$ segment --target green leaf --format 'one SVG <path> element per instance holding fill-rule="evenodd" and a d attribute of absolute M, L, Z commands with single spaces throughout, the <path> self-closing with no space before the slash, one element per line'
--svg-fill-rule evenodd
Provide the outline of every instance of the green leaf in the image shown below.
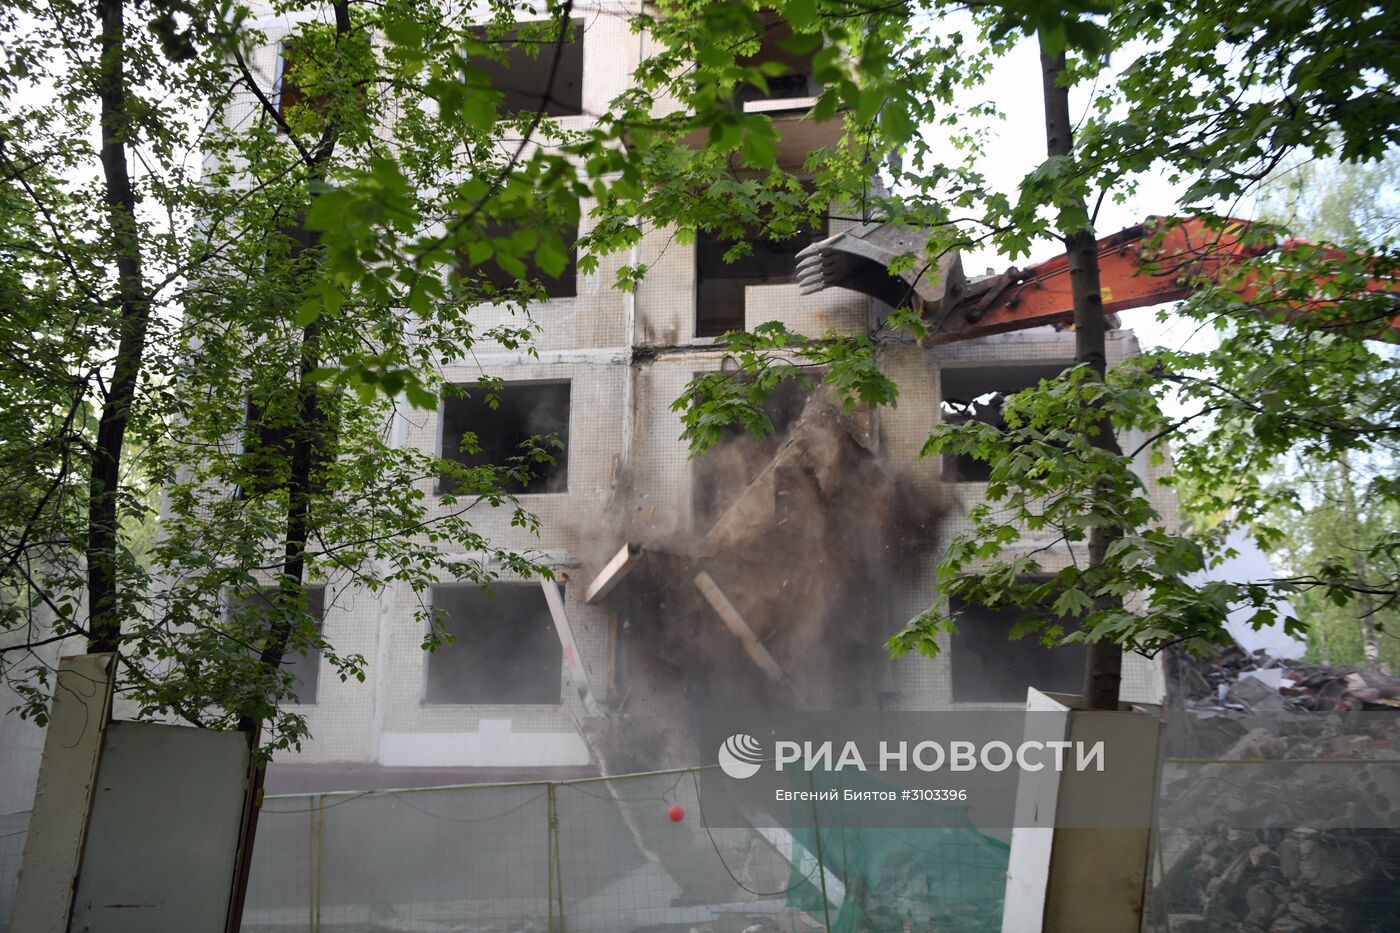
<path fill-rule="evenodd" d="M 908 141 L 914 134 L 916 127 L 908 110 L 907 101 L 902 98 L 896 98 L 888 101 L 881 113 L 881 125 L 886 140 L 897 145 Z"/>
<path fill-rule="evenodd" d="M 789 0 L 785 8 L 785 18 L 792 27 L 795 33 L 802 33 L 807 31 L 809 27 L 815 23 L 817 16 L 817 0 Z"/>
<path fill-rule="evenodd" d="M 537 266 L 548 276 L 552 278 L 559 278 L 567 267 L 568 257 L 561 239 L 555 234 L 551 232 L 542 237 L 534 255 Z"/>
<path fill-rule="evenodd" d="M 467 248 L 468 263 L 473 266 L 478 266 L 490 259 L 495 251 L 492 243 L 488 240 L 477 240 L 470 243 Z"/>
<path fill-rule="evenodd" d="M 761 169 L 774 169 L 777 165 L 776 156 L 778 136 L 770 120 L 765 116 L 758 116 L 747 121 L 747 131 L 743 137 L 741 152 L 744 163 L 751 167 Z"/>
<path fill-rule="evenodd" d="M 482 88 L 470 90 L 462 97 L 458 114 L 468 130 L 480 133 L 488 132 L 494 125 L 497 118 L 497 101 L 501 95 L 497 92 Z"/>
<path fill-rule="evenodd" d="M 1059 55 L 1067 49 L 1068 39 L 1064 20 L 1060 20 L 1048 27 L 1043 27 L 1038 34 L 1039 41 L 1044 53 L 1052 57 Z"/>
<path fill-rule="evenodd" d="M 300 329 L 304 329 L 320 318 L 322 313 L 322 301 L 319 295 L 308 299 L 299 306 L 293 320 L 294 325 Z"/>
<path fill-rule="evenodd" d="M 432 411 L 437 409 L 438 401 L 438 396 L 425 388 L 416 381 L 405 384 L 405 397 L 409 404 L 415 408 Z"/>
<path fill-rule="evenodd" d="M 394 16 L 385 16 L 383 22 L 383 28 L 386 36 L 392 43 L 417 49 L 421 47 L 424 36 L 423 26 L 420 22 L 410 16 Z"/>

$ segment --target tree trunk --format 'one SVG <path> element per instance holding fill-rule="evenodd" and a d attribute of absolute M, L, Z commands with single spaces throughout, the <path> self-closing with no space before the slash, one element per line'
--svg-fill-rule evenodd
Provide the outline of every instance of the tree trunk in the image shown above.
<path fill-rule="evenodd" d="M 291 611 L 304 611 L 305 552 L 312 525 L 311 504 L 317 442 L 324 430 L 325 415 L 319 404 L 320 387 L 310 376 L 320 366 L 320 323 L 318 319 L 303 329 L 297 386 L 298 418 L 293 440 L 288 485 L 288 509 L 284 543 L 284 558 L 276 595 L 277 617 L 262 646 L 259 657 L 261 665 L 274 671 L 281 667 L 291 634 Z M 238 873 L 230 907 L 230 931 L 241 927 L 266 777 L 266 762 L 255 763 L 245 819 Z M 309 182 L 323 182 L 339 138 L 339 126 L 331 119 L 307 162 Z M 247 734 L 251 753 L 256 756 L 260 744 L 262 721 L 246 715 L 240 719 L 239 729 Z M 348 0 L 338 0 L 333 7 L 338 38 L 349 34 L 351 27 Z M 297 231 L 307 250 L 315 247 L 320 235 L 307 236 L 304 229 Z"/>
<path fill-rule="evenodd" d="M 1076 198 L 1076 205 L 1086 219 L 1081 228 L 1062 231 L 1069 265 L 1076 340 L 1076 364 L 1089 364 L 1101 379 L 1106 372 L 1106 325 L 1100 288 L 1096 238 L 1083 198 Z M 1065 54 L 1048 55 L 1042 44 L 1041 55 L 1048 155 L 1073 158 L 1073 135 L 1067 88 L 1058 83 L 1065 66 Z M 1122 647 L 1104 640 L 1088 644 L 1082 694 L 1085 708 L 1117 710 L 1121 683 Z M 1119 535 L 1113 530 L 1094 526 L 1089 533 L 1088 562 L 1090 568 L 1101 565 L 1112 541 Z M 1102 449 L 1120 452 L 1109 418 L 1099 418 L 1095 431 L 1087 433 L 1088 442 Z M 1093 598 L 1095 611 L 1121 607 L 1121 597 L 1105 595 Z"/>
<path fill-rule="evenodd" d="M 292 629 L 291 617 L 304 611 L 305 552 L 311 526 L 311 502 L 317 442 L 324 430 L 324 415 L 318 403 L 319 386 L 310 375 L 320 364 L 320 322 L 313 322 L 303 330 L 297 387 L 298 417 L 293 437 L 288 487 L 288 508 L 284 539 L 284 557 L 275 601 L 278 611 L 260 651 L 259 660 L 264 667 L 274 671 L 279 669 L 285 656 Z M 239 729 L 253 733 L 259 724 L 244 716 Z"/>
<path fill-rule="evenodd" d="M 104 193 L 115 256 L 118 347 L 109 388 L 102 400 L 102 412 L 92 455 L 88 501 L 88 538 L 85 551 L 88 580 L 89 616 L 89 653 L 115 652 L 119 647 L 121 618 L 117 603 L 118 495 L 124 439 L 142 370 L 150 307 L 144 289 L 134 192 L 127 163 L 127 95 L 124 70 L 125 43 L 123 0 L 98 0 L 96 10 L 101 29 L 99 43 L 101 56 L 98 87 Z"/>
<path fill-rule="evenodd" d="M 278 671 L 284 659 L 291 634 L 293 612 L 304 612 L 305 550 L 311 527 L 311 501 L 317 438 L 321 435 L 325 415 L 318 403 L 318 386 L 309 376 L 319 365 L 319 322 L 313 322 L 303 331 L 297 388 L 299 415 L 293 439 L 288 490 L 288 508 L 284 545 L 284 557 L 275 602 L 277 613 L 260 650 L 259 661 L 268 670 Z M 231 930 L 237 930 L 242 918 L 266 776 L 266 762 L 254 764 L 253 780 L 247 807 L 238 875 L 231 906 Z M 244 714 L 238 728 L 247 735 L 251 753 L 256 755 L 261 739 L 262 720 Z"/>
<path fill-rule="evenodd" d="M 1360 547 L 1364 537 L 1361 526 L 1361 518 L 1355 493 L 1354 478 L 1351 466 L 1349 453 L 1343 453 L 1339 461 L 1343 506 L 1346 512 L 1346 522 L 1348 533 L 1354 537 L 1349 544 L 1352 548 L 1352 572 L 1357 585 L 1363 585 L 1366 577 L 1366 552 Z M 1359 591 L 1356 595 L 1357 620 L 1362 636 L 1364 665 L 1383 670 L 1375 621 L 1376 608 L 1373 594 Z"/>

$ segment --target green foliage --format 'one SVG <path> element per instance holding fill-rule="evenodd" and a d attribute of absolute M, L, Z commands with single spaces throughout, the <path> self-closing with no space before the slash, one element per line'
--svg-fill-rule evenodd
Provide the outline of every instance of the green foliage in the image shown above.
<path fill-rule="evenodd" d="M 1011 397 L 1004 408 L 1005 428 L 978 422 L 940 426 L 925 447 L 925 455 L 965 454 L 992 465 L 985 500 L 969 512 L 971 528 L 954 539 L 937 567 L 936 590 L 981 606 L 1019 606 L 1027 612 L 1016 636 L 1035 635 L 1048 645 L 1105 639 L 1149 654 L 1180 641 L 1200 647 L 1222 641 L 1225 612 L 1232 603 L 1250 605 L 1261 615 L 1270 612 L 1268 592 L 1248 585 L 1212 584 L 1197 588 L 1185 579 L 1207 567 L 1208 557 L 1200 543 L 1166 530 L 1138 474 L 1139 451 L 1115 452 L 1090 443 L 1106 413 L 1116 429 L 1164 424 L 1152 395 L 1135 388 L 1132 369 L 1115 371 L 1105 384 L 1083 365 Z M 956 632 L 954 619 L 936 610 L 913 620 L 888 643 L 896 656 L 914 649 L 933 656 L 939 650 L 938 632 Z M 1101 562 L 1087 563 L 1082 557 L 1091 529 L 1108 526 L 1118 531 Z M 1076 628 L 1065 630 L 1063 618 L 1075 619 Z M 1064 552 L 1081 556 L 1063 566 Z M 1117 597 L 1127 602 L 1122 607 L 1103 597 Z"/>
<path fill-rule="evenodd" d="M 1260 283 L 1256 307 L 1245 306 L 1234 285 L 1205 289 L 1177 311 L 1221 327 L 1218 348 L 1200 353 L 1158 351 L 1128 362 L 1100 383 L 1082 368 L 1013 396 L 1005 409 L 1006 429 L 978 423 L 939 426 L 924 452 L 968 454 L 992 464 L 985 502 L 971 511 L 972 529 L 956 538 L 937 568 L 937 591 L 992 606 L 1017 605 L 1028 609 L 1029 628 L 1049 643 L 1104 639 L 1150 655 L 1173 643 L 1201 652 L 1225 640 L 1224 622 L 1229 608 L 1247 608 L 1255 627 L 1278 624 L 1300 636 L 1307 626 L 1285 606 L 1306 607 L 1321 598 L 1344 607 L 1368 591 L 1387 601 L 1399 592 L 1393 525 L 1379 527 L 1372 537 L 1318 543 L 1309 567 L 1279 578 L 1192 584 L 1185 579 L 1228 556 L 1224 542 L 1231 527 L 1247 527 L 1268 551 L 1289 537 L 1278 518 L 1311 507 L 1295 483 L 1277 484 L 1271 471 L 1299 456 L 1325 459 L 1389 448 L 1400 386 L 1393 357 L 1368 339 L 1388 322 L 1394 299 L 1365 289 L 1377 271 L 1392 269 L 1394 259 L 1381 252 L 1366 260 L 1325 256 L 1310 246 L 1273 254 L 1239 274 Z M 1146 457 L 1164 464 L 1169 455 L 1182 509 L 1205 520 L 1175 532 L 1154 509 L 1141 479 Z M 937 633 L 955 620 L 933 611 L 913 621 L 889 642 L 892 652 L 937 651 Z M 1119 437 L 1135 445 L 1120 455 L 1089 444 L 1101 413 L 1109 416 Z M 1113 529 L 1115 539 L 1100 562 L 1085 561 L 1086 533 L 1095 526 Z M 1279 304 L 1310 307 L 1310 316 L 1282 326 L 1260 309 Z M 1060 553 L 1064 545 L 1074 557 L 1069 566 L 1042 565 L 1039 556 Z M 1159 405 L 1168 391 L 1185 414 L 1168 418 Z M 1063 611 L 1078 619 L 1078 629 L 1065 633 L 1056 623 Z M 1349 556 L 1365 549 L 1369 571 L 1358 574 Z M 1370 489 L 1375 504 L 1394 493 L 1380 480 Z M 1329 304 L 1315 304 L 1321 281 Z M 1114 606 L 1104 597 L 1123 597 L 1125 606 Z"/>
<path fill-rule="evenodd" d="M 1340 587 L 1309 587 L 1291 597 L 1292 608 L 1308 628 L 1308 659 L 1317 663 L 1360 666 L 1367 663 L 1366 624 L 1370 622 L 1379 660 L 1394 670 L 1400 661 L 1400 613 L 1391 599 L 1354 592 L 1346 583 L 1354 578 L 1371 587 L 1394 577 L 1395 530 L 1400 521 L 1400 509 L 1392 498 L 1371 492 L 1368 475 L 1378 478 L 1394 473 L 1394 466 L 1381 461 L 1368 471 L 1354 471 L 1350 463 L 1297 463 L 1277 481 L 1286 482 L 1297 492 L 1299 508 L 1280 512 L 1275 520 L 1281 535 L 1273 557 L 1287 576 L 1339 581 Z"/>
<path fill-rule="evenodd" d="M 1020 258 L 1039 240 L 1091 228 L 1095 200 L 1158 170 L 1191 183 L 1183 210 L 1246 193 L 1285 158 L 1334 153 L 1345 161 L 1375 160 L 1395 139 L 1392 20 L 1362 4 L 1021 2 L 966 8 L 936 1 L 868 8 L 838 0 L 670 0 L 630 16 L 646 50 L 633 82 L 588 128 L 537 111 L 508 114 L 486 67 L 514 44 L 547 61 L 572 39 L 573 5 L 552 0 L 532 23 L 493 3 L 485 23 L 426 0 L 333 5 L 327 18 L 300 0 L 277 5 L 296 26 L 286 73 L 298 90 L 279 111 L 250 61 L 268 42 L 221 2 L 129 5 L 118 54 L 102 57 L 90 8 L 0 6 L 8 46 L 0 68 L 0 347 L 0 475 L 7 487 L 0 509 L 0 626 L 11 646 L 85 630 L 90 487 L 98 418 L 114 413 L 108 377 L 117 347 L 143 333 L 134 398 L 123 404 L 116 601 L 126 690 L 148 715 L 177 714 L 210 725 L 266 721 L 271 746 L 296 745 L 306 724 L 278 702 L 290 695 L 281 652 L 321 650 L 344 678 L 364 677 L 364 659 L 326 641 L 308 617 L 304 585 L 423 590 L 442 575 L 487 584 L 499 573 L 543 574 L 537 555 L 495 547 L 472 523 L 473 511 L 501 507 L 526 531 L 537 522 L 502 490 L 554 448 L 538 438 L 505 464 L 461 470 L 394 438 L 414 408 L 433 408 L 444 390 L 443 362 L 466 360 L 481 340 L 532 353 L 532 303 L 544 294 L 527 270 L 562 271 L 568 230 L 581 225 L 579 271 L 589 275 L 651 231 L 782 241 L 822 218 L 884 218 L 930 232 L 910 270 L 974 242 Z M 1190 509 L 1251 525 L 1266 542 L 1284 538 L 1272 518 L 1290 493 L 1265 481 L 1267 468 L 1291 456 L 1366 451 L 1394 433 L 1394 361 L 1366 343 L 1394 316 L 1393 298 L 1364 291 L 1376 273 L 1393 274 L 1393 253 L 1370 259 L 1296 247 L 1257 260 L 1258 291 L 1206 288 L 1184 310 L 1204 322 L 1234 320 L 1215 353 L 1154 355 L 1099 381 L 1082 368 L 1013 399 L 1006 426 L 940 426 L 926 452 L 972 454 L 992 464 L 987 500 L 937 568 L 937 594 L 1034 609 L 1024 633 L 1050 641 L 1107 639 L 1151 652 L 1173 641 L 1216 642 L 1227 605 L 1245 602 L 1261 625 L 1276 620 L 1278 595 L 1355 593 L 1358 576 L 1330 554 L 1304 579 L 1190 587 L 1185 576 L 1209 564 L 1221 530 L 1178 532 L 1153 509 L 1140 467 L 1176 439 L 1175 470 Z M 926 335 L 927 323 L 901 309 L 871 333 L 804 337 L 775 324 L 728 337 L 735 370 L 695 380 L 677 404 L 691 448 L 702 451 L 728 422 L 770 431 L 761 402 L 784 379 L 826 382 L 847 407 L 895 404 L 899 389 L 883 368 L 882 348 Z M 977 127 L 996 107 L 966 100 L 1015 41 L 1035 37 L 1068 57 L 1063 79 L 1091 92 L 1074 153 L 1043 161 L 1013 193 L 995 189 L 978 169 L 990 139 Z M 740 104 L 776 73 L 755 56 L 780 18 L 791 27 L 784 51 L 813 55 L 813 121 L 840 121 L 834 143 L 788 165 L 773 117 Z M 140 172 L 131 217 L 113 209 L 110 184 L 97 180 L 96 91 L 116 84 L 108 141 Z M 930 652 L 957 623 L 935 606 L 891 639 L 892 649 Z M 5 672 L 41 717 L 46 669 L 24 650 L 5 653 Z M 273 614 L 226 613 L 228 596 L 275 586 Z M 1094 528 L 1114 531 L 1108 554 L 1086 563 L 1078 550 Z M 1130 449 L 1123 454 L 1089 443 L 1106 416 Z M 1158 405 L 1167 388 L 1183 397 L 1188 417 L 1170 421 Z M 619 288 L 635 288 L 647 265 L 632 258 L 615 273 Z M 1305 324 L 1280 327 L 1277 307 L 1306 307 Z M 152 488 L 165 496 L 157 534 L 149 534 Z M 1392 500 L 1400 485 L 1378 472 L 1370 490 Z M 446 472 L 458 492 L 438 498 L 431 484 Z M 871 184 L 874 166 L 894 175 L 890 190 Z M 1040 561 L 1054 547 L 1075 557 L 1068 565 Z M 1113 73 L 1104 64 L 1127 54 L 1136 62 Z M 429 648 L 442 636 L 423 610 Z M 260 431 L 244 427 L 253 400 Z"/>
<path fill-rule="evenodd" d="M 834 397 L 847 415 L 858 405 L 871 407 L 896 404 L 897 387 L 880 369 L 876 343 L 866 336 L 831 333 L 819 341 L 793 332 L 777 321 L 756 326 L 753 331 L 728 334 L 727 345 L 744 377 L 737 379 L 727 372 L 708 373 L 695 377 L 671 407 L 682 416 L 683 436 L 694 454 L 703 453 L 721 439 L 724 427 L 738 422 L 757 437 L 772 434 L 773 427 L 762 407 L 765 401 L 783 381 L 794 379 L 809 387 L 815 383 L 811 370 L 820 370 L 821 380 L 834 390 Z"/>
<path fill-rule="evenodd" d="M 1266 0 L 1243 5 L 1216 2 L 1124 4 L 1108 20 L 1115 47 L 1129 49 L 1134 59 L 1099 105 L 1101 116 L 1081 133 L 1083 161 L 1112 178 L 1165 165 L 1174 177 L 1192 180 L 1182 204 L 1191 207 L 1246 193 L 1286 159 L 1299 154 L 1338 155 L 1346 162 L 1374 161 L 1400 141 L 1394 118 L 1395 57 L 1374 52 L 1395 42 L 1397 25 L 1368 2 L 1343 2 L 1319 7 Z"/>
<path fill-rule="evenodd" d="M 1291 460 L 1270 471 L 1264 487 L 1276 496 L 1265 523 L 1274 530 L 1274 560 L 1288 577 L 1319 583 L 1300 590 L 1291 600 L 1298 617 L 1308 626 L 1309 658 L 1327 664 L 1383 663 L 1393 668 L 1398 660 L 1394 598 L 1396 530 L 1400 507 L 1394 496 L 1396 460 L 1393 441 L 1384 431 L 1372 430 L 1366 444 L 1314 446 L 1296 450 Z M 1329 160 L 1289 165 L 1275 174 L 1263 188 L 1261 212 L 1310 239 L 1344 243 L 1360 253 L 1395 247 L 1400 224 L 1400 161 L 1392 150 L 1382 162 L 1361 165 Z M 1340 399 L 1353 421 L 1387 399 L 1393 389 L 1394 351 L 1386 348 L 1363 360 L 1360 371 L 1342 371 L 1358 390 L 1356 400 Z"/>
<path fill-rule="evenodd" d="M 143 715 L 179 717 L 218 729 L 263 722 L 263 751 L 300 744 L 307 726 L 288 700 L 294 685 L 281 657 L 318 651 L 342 679 L 365 679 L 365 658 L 328 640 L 308 612 L 305 587 L 330 583 L 332 596 L 401 586 L 420 594 L 438 578 L 488 584 L 502 575 L 548 575 L 534 551 L 499 547 L 477 530 L 475 516 L 493 508 L 528 535 L 539 523 L 504 490 L 557 451 L 558 440 L 540 437 L 505 463 L 465 469 L 397 440 L 413 407 L 433 408 L 443 386 L 443 361 L 468 359 L 479 340 L 528 351 L 537 329 L 526 304 L 542 293 L 523 273 L 527 259 L 556 275 L 567 257 L 561 230 L 578 224 L 580 188 L 562 157 L 525 160 L 502 145 L 529 117 L 476 119 L 458 80 L 477 74 L 470 60 L 500 56 L 461 14 L 445 20 L 435 6 L 393 3 L 370 10 L 340 6 L 334 22 L 306 21 L 288 41 L 287 80 L 297 88 L 280 109 L 251 86 L 269 87 L 270 74 L 248 64 L 267 39 L 214 3 L 192 7 L 187 31 L 146 33 L 131 19 L 120 50 L 126 69 L 116 106 L 124 129 L 122 158 L 142 167 L 134 230 L 110 222 L 93 146 L 95 43 L 87 7 L 57 4 L 21 31 L 7 7 L 6 96 L 0 112 L 0 220 L 4 233 L 0 473 L 12 490 L 0 508 L 4 675 L 39 720 L 47 702 L 48 667 L 33 649 L 61 635 L 87 634 L 85 544 L 97 417 L 110 402 L 110 365 L 118 341 L 132 326 L 111 301 L 118 258 L 135 242 L 149 317 L 135 397 L 126 410 L 116 561 L 123 694 Z M 569 10 L 560 7 L 549 22 L 517 33 L 552 45 Z M 487 257 L 518 277 L 510 288 L 494 284 L 478 268 Z M 430 647 L 441 642 L 441 622 L 419 607 Z M 270 587 L 276 597 L 256 610 L 229 608 Z M 470 312 L 485 303 L 502 309 L 491 324 Z M 440 474 L 455 478 L 454 495 L 433 494 Z M 205 159 L 198 176 L 188 169 L 192 152 Z M 514 30 L 504 10 L 491 29 Z"/>

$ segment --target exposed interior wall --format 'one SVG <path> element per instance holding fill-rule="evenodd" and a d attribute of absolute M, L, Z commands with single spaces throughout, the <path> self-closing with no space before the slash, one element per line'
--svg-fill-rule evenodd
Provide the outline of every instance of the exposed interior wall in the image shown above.
<path fill-rule="evenodd" d="M 829 235 L 825 220 L 814 228 L 800 231 L 792 237 L 777 241 L 756 236 L 749 239 L 750 253 L 728 262 L 725 255 L 736 246 L 734 241 L 723 239 L 702 231 L 696 236 L 696 302 L 695 335 L 701 337 L 718 337 L 731 330 L 742 330 L 746 325 L 746 290 L 751 286 L 793 284 L 796 280 L 796 256 L 799 251 Z"/>
<path fill-rule="evenodd" d="M 1086 650 L 1082 645 L 1048 648 L 1041 644 L 1035 634 L 1012 640 L 1013 629 L 1027 614 L 1018 607 L 991 609 L 953 598 L 949 608 L 958 614 L 958 634 L 950 643 L 951 692 L 954 703 L 1021 703 L 1025 701 L 1027 685 L 1048 692 L 1076 694 L 1081 691 Z M 1062 620 L 1068 629 L 1073 626 L 1072 620 Z"/>
<path fill-rule="evenodd" d="M 563 269 L 557 274 L 546 273 L 536 262 L 532 252 L 522 258 L 526 279 L 539 285 L 550 299 L 575 297 L 578 293 L 577 245 L 578 233 L 577 225 L 560 222 L 552 227 L 562 238 L 567 247 L 567 258 Z M 487 281 L 498 291 L 509 290 L 519 284 L 515 274 L 507 271 L 493 258 L 473 267 L 465 255 L 459 254 L 458 261 L 462 272 Z M 484 226 L 484 234 L 494 239 L 507 240 L 545 221 L 539 217 L 525 221 L 495 221 Z"/>
<path fill-rule="evenodd" d="M 767 437 L 756 437 L 739 424 L 731 424 L 723 430 L 723 441 L 712 450 L 691 461 L 691 513 L 693 522 L 700 527 L 713 522 L 733 503 L 734 499 L 778 453 L 801 416 L 811 392 L 800 383 L 792 381 L 782 384 L 769 398 L 764 409 L 773 429 Z"/>
<path fill-rule="evenodd" d="M 797 54 L 784 47 L 793 34 L 791 27 L 772 12 L 768 11 L 759 15 L 765 20 L 765 29 L 758 49 L 754 54 L 739 58 L 737 64 L 746 67 L 770 67 L 775 72 L 767 77 L 767 90 L 747 84 L 738 92 L 737 99 L 742 105 L 754 101 L 777 101 L 815 97 L 821 93 L 822 87 L 813 74 L 814 53 Z"/>
<path fill-rule="evenodd" d="M 941 422 L 949 424 L 963 424 L 975 421 L 986 423 L 1000 428 L 1006 426 L 1000 410 L 1010 395 L 1054 377 L 1073 361 L 1068 361 L 1016 363 L 1008 360 L 1004 365 L 983 365 L 968 367 L 949 367 L 942 370 L 940 392 Z M 989 475 L 989 465 L 968 455 L 955 454 L 943 456 L 943 478 L 945 482 L 985 482 Z"/>

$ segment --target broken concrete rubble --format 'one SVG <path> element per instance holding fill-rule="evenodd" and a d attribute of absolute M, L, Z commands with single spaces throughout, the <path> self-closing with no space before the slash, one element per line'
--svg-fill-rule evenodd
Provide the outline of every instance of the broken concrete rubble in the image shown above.
<path fill-rule="evenodd" d="M 1223 833 L 1198 840 L 1166 878 L 1165 890 L 1158 890 L 1171 931 L 1241 931 L 1245 933 L 1380 933 L 1392 930 L 1398 906 L 1394 888 L 1400 859 L 1394 832 L 1380 831 L 1327 832 L 1303 828 L 1265 832 L 1232 841 Z"/>
<path fill-rule="evenodd" d="M 1400 710 L 1400 678 L 1375 668 L 1327 667 L 1297 660 L 1273 658 L 1262 650 L 1250 653 L 1232 644 L 1210 659 L 1197 659 L 1178 651 L 1168 653 L 1168 677 L 1175 700 L 1182 709 L 1233 709 L 1251 712 L 1379 710 Z"/>

